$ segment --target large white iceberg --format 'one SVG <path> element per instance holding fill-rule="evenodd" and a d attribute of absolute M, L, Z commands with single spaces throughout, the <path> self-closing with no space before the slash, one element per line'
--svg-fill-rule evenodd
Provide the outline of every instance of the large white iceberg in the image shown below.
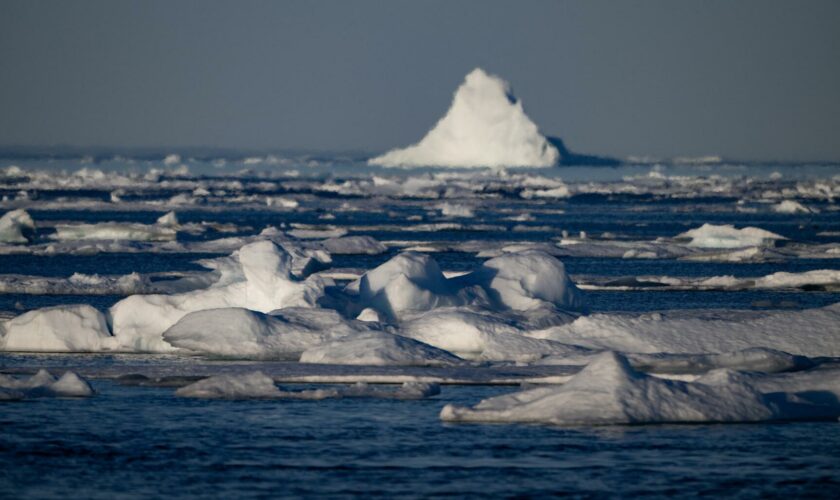
<path fill-rule="evenodd" d="M 433 127 L 419 143 L 402 149 L 395 149 L 368 161 L 371 165 L 392 166 L 494 167 L 547 167 L 555 165 L 559 161 L 560 153 L 539 131 L 537 127 L 524 112 L 521 102 L 513 94 L 508 84 L 497 76 L 490 75 L 481 69 L 477 68 L 466 76 L 465 81 L 456 91 L 451 105 L 445 116 Z"/>

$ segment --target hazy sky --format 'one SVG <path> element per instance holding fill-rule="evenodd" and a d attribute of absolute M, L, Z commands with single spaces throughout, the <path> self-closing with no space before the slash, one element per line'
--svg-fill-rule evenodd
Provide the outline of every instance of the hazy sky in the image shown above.
<path fill-rule="evenodd" d="M 661 156 L 715 154 L 747 159 L 840 159 L 840 1 L 506 1 L 114 1 L 0 1 L 0 145 L 201 146 L 274 149 L 293 148 L 378 151 L 418 141 L 447 109 L 453 92 L 466 73 L 477 65 L 510 81 L 527 112 L 546 134 L 561 135 L 573 149 L 601 154 Z"/>

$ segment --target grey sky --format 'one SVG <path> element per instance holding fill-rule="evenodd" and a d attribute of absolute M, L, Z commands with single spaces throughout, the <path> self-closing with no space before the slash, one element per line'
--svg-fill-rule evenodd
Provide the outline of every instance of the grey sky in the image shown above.
<path fill-rule="evenodd" d="M 477 65 L 508 80 L 543 133 L 559 135 L 575 150 L 616 155 L 645 154 L 661 156 L 715 154 L 747 159 L 840 159 L 840 2 L 834 1 L 493 1 L 95 1 L 53 2 L 0 0 L 0 145 L 201 146 L 280 149 L 290 148 L 383 150 L 417 141 L 447 109 L 453 91 L 468 71 Z"/>

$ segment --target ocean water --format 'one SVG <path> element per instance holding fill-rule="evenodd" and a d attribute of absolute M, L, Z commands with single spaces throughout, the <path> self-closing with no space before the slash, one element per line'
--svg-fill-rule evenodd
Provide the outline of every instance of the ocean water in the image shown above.
<path fill-rule="evenodd" d="M 542 425 L 454 425 L 441 423 L 438 414 L 445 404 L 473 405 L 484 398 L 517 390 L 516 386 L 446 385 L 439 396 L 423 400 L 343 399 L 316 401 L 213 401 L 176 398 L 172 387 L 132 387 L 95 373 L 117 372 L 142 357 L 0 354 L 0 371 L 30 373 L 43 366 L 91 372 L 96 396 L 89 399 L 47 398 L 0 404 L 0 496 L 5 498 L 232 497 L 331 496 L 339 497 L 530 496 L 565 494 L 582 497 L 641 496 L 837 497 L 840 487 L 840 425 L 836 422 L 773 423 L 740 425 L 664 425 L 561 428 Z M 838 166 L 738 166 L 656 168 L 646 165 L 607 169 L 560 169 L 538 175 L 562 178 L 580 190 L 590 181 L 614 187 L 613 192 L 579 192 L 561 199 L 522 198 L 521 191 L 483 179 L 457 181 L 480 189 L 447 195 L 446 182 L 435 188 L 438 197 L 383 194 L 365 183 L 374 175 L 431 179 L 429 171 L 360 171 L 351 161 L 310 158 L 275 175 L 267 165 L 240 172 L 244 165 L 229 161 L 223 170 L 211 159 L 188 161 L 191 174 L 165 174 L 156 182 L 137 182 L 118 189 L 121 202 L 110 202 L 114 186 L 98 180 L 69 179 L 59 187 L 6 179 L 2 185 L 3 210 L 24 206 L 40 226 L 32 251 L 0 252 L 0 279 L 13 275 L 67 279 L 74 274 L 124 275 L 136 272 L 162 280 L 203 271 L 197 260 L 225 256 L 231 252 L 194 246 L 227 238 L 252 236 L 270 225 L 285 230 L 314 226 L 370 236 L 390 246 L 378 255 L 332 255 L 332 269 L 362 272 L 377 266 L 408 246 L 426 247 L 444 271 L 467 272 L 489 257 L 478 252 L 521 243 L 550 243 L 587 232 L 584 242 L 635 244 L 668 238 L 706 223 L 760 227 L 788 238 L 774 247 L 783 257 L 752 262 L 692 262 L 672 255 L 656 259 L 621 258 L 623 252 L 569 249 L 560 258 L 573 278 L 604 280 L 639 276 L 759 278 L 779 272 L 802 273 L 815 270 L 840 270 L 840 255 L 819 250 L 840 241 L 840 218 L 835 200 L 804 195 L 797 198 L 814 211 L 800 214 L 775 213 L 760 196 L 764 189 L 797 190 L 797 184 L 838 175 Z M 840 302 L 838 288 L 816 286 L 773 289 L 598 289 L 585 292 L 591 312 L 641 312 L 692 309 L 801 310 Z M 142 242 L 103 251 L 78 246 L 52 251 L 55 224 L 116 221 L 150 224 L 169 210 L 176 210 L 180 224 L 205 224 L 204 231 L 179 232 L 175 246 Z M 0 314 L 7 317 L 45 306 L 86 303 L 105 310 L 125 295 L 116 293 L 82 294 L 70 289 L 46 295 L 17 290 L 0 293 Z M 92 166 L 78 161 L 14 161 L 25 168 L 72 172 L 80 167 L 143 172 L 161 162 L 106 160 Z M 439 207 L 443 201 L 471 208 L 473 217 L 443 216 Z M 180 205 L 171 197 L 193 193 L 197 186 L 209 188 L 210 197 Z M 296 199 L 298 208 L 279 210 L 265 204 L 266 195 Z M 647 175 L 664 172 L 675 179 L 651 189 Z M 181 366 L 163 357 L 153 362 L 177 370 Z M 362 184 L 335 190 L 321 190 L 323 184 L 342 186 L 349 182 Z M 702 186 L 716 181 L 722 188 L 704 191 Z M 700 178 L 696 188 L 679 176 Z M 772 172 L 782 172 L 781 181 L 768 181 Z"/>
<path fill-rule="evenodd" d="M 637 496 L 732 496 L 744 498 L 832 497 L 840 487 L 840 424 L 819 422 L 748 425 L 677 425 L 558 428 L 540 425 L 442 425 L 437 415 L 445 403 L 472 404 L 483 398 L 512 390 L 508 387 L 476 386 L 444 386 L 439 397 L 415 401 L 348 399 L 316 401 L 209 401 L 174 398 L 172 388 L 126 387 L 110 381 L 94 381 L 98 394 L 89 400 L 45 399 L 3 405 L 0 414 L 0 493 L 15 498 L 214 497 L 258 498 L 304 496 L 381 497 L 569 495 L 578 497 Z"/>

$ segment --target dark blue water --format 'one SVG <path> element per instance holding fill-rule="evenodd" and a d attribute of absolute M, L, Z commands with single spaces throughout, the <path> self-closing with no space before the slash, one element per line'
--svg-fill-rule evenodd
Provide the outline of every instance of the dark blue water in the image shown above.
<path fill-rule="evenodd" d="M 840 489 L 840 424 L 830 423 L 557 428 L 533 425 L 442 425 L 437 416 L 444 403 L 470 404 L 513 388 L 445 386 L 440 397 L 418 401 L 355 399 L 315 401 L 205 401 L 174 398 L 173 389 L 125 387 L 104 380 L 94 383 L 99 394 L 90 400 L 46 399 L 0 405 L 0 496 L 22 498 L 91 498 L 184 496 L 189 497 L 239 498 L 300 496 L 383 497 L 472 496 L 541 496 L 571 493 L 581 497 L 642 496 L 833 497 Z"/>

